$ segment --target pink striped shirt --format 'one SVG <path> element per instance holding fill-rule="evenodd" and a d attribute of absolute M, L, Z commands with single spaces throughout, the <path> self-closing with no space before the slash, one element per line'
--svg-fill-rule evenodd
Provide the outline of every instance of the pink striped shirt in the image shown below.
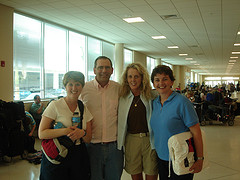
<path fill-rule="evenodd" d="M 80 97 L 82 100 L 86 105 L 90 112 L 93 116 L 92 125 L 92 143 L 107 142 L 116 141 L 117 139 L 117 112 L 118 108 L 119 90 L 120 86 L 117 82 L 111 81 L 105 86 L 103 87 L 102 88 L 95 78 L 93 81 L 87 82 L 86 83 L 81 93 Z"/>

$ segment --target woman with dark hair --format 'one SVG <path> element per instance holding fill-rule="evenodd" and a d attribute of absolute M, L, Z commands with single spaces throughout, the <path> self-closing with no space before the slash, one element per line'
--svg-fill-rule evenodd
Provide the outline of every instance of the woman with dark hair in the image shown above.
<path fill-rule="evenodd" d="M 125 169 L 127 173 L 131 174 L 132 180 L 142 180 L 143 178 L 142 172 L 144 172 L 146 176 L 146 180 L 157 180 L 157 158 L 156 153 L 154 149 L 152 141 L 150 141 L 150 133 L 151 129 L 149 123 L 151 115 L 151 110 L 152 90 L 150 84 L 149 75 L 147 71 L 141 64 L 137 63 L 133 63 L 128 65 L 123 74 L 122 79 L 121 85 L 119 105 L 118 112 L 118 149 L 121 150 L 124 146 L 125 154 Z"/>
<path fill-rule="evenodd" d="M 77 125 L 73 126 L 72 121 L 73 114 L 77 113 L 80 118 L 80 111 L 78 105 L 78 98 L 81 93 L 82 89 L 85 84 L 84 76 L 81 72 L 75 71 L 68 71 L 64 76 L 63 80 L 63 84 L 67 92 L 67 96 L 51 102 L 47 107 L 43 114 L 39 129 L 39 139 L 50 139 L 55 138 L 66 135 L 75 143 L 74 147 L 68 149 L 68 153 L 65 159 L 59 164 L 53 164 L 46 158 L 44 154 L 41 163 L 40 180 L 59 179 L 77 179 L 88 180 L 88 173 L 85 162 L 87 155 L 88 157 L 86 146 L 84 142 L 89 143 L 91 139 L 92 135 L 91 130 L 91 124 L 92 116 L 84 104 L 84 110 L 82 124 L 82 129 L 78 128 Z M 53 122 L 63 124 L 63 128 L 53 129 L 52 127 Z M 84 141 L 79 141 L 81 137 Z"/>
<path fill-rule="evenodd" d="M 151 76 L 151 80 L 156 90 L 158 91 L 159 95 L 153 102 L 153 108 L 152 115 L 150 123 L 153 131 L 154 142 L 158 157 L 158 163 L 159 175 L 161 180 L 192 180 L 194 173 L 197 173 L 201 171 L 203 163 L 203 146 L 202 137 L 198 117 L 192 104 L 186 97 L 171 90 L 175 79 L 172 70 L 168 66 L 160 65 L 153 69 Z M 168 140 L 171 136 L 188 131 L 192 133 L 196 149 L 197 160 L 189 170 L 193 172 L 185 175 L 176 175 L 173 170 L 172 165 L 169 171 L 169 157 Z"/>

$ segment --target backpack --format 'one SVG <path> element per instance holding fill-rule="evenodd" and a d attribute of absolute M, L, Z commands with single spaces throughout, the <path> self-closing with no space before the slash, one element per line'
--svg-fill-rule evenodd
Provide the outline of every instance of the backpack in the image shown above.
<path fill-rule="evenodd" d="M 60 164 L 66 157 L 70 149 L 73 147 L 74 143 L 69 137 L 65 136 L 61 136 L 61 137 L 50 139 L 43 139 L 41 144 L 42 148 L 42 150 L 47 159 L 53 164 Z M 83 101 L 78 100 L 78 105 L 80 112 L 80 124 L 82 127 L 83 114 L 84 110 L 84 106 L 82 102 Z M 80 138 L 82 144 L 83 141 L 81 137 L 81 139 Z"/>
<path fill-rule="evenodd" d="M 173 168 L 175 174 L 180 175 L 192 173 L 189 171 L 190 167 L 194 164 L 197 159 L 197 157 L 193 139 L 191 132 L 184 132 L 171 136 L 168 141 L 169 154 L 169 158 L 172 160 L 172 164 Z M 208 155 L 206 149 L 205 133 L 201 129 L 202 134 L 203 146 L 203 154 L 204 158 L 203 162 L 203 166 L 202 170 L 208 166 Z M 170 160 L 169 163 L 171 163 Z"/>

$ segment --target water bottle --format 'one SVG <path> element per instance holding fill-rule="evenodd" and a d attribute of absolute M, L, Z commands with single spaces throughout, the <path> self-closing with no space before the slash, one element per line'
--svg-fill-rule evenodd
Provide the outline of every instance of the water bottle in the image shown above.
<path fill-rule="evenodd" d="M 73 115 L 72 120 L 72 124 L 73 126 L 78 125 L 77 127 L 80 128 L 80 117 L 78 112 L 74 112 Z"/>
<path fill-rule="evenodd" d="M 54 129 L 66 128 L 65 127 L 61 122 L 60 122 L 58 122 L 54 124 Z"/>

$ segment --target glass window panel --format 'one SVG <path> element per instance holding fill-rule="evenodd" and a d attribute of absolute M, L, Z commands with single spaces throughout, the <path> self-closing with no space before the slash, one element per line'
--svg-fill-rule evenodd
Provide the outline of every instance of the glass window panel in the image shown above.
<path fill-rule="evenodd" d="M 94 71 L 93 71 L 95 59 L 99 56 L 101 56 L 102 48 L 101 41 L 94 38 L 88 37 L 87 40 L 88 38 L 87 53 L 87 60 L 88 58 L 87 65 L 87 80 L 89 81 L 94 79 L 95 77 Z"/>
<path fill-rule="evenodd" d="M 127 65 L 132 63 L 133 59 L 132 51 L 127 49 L 124 49 L 124 68 L 122 69 L 125 69 Z"/>
<path fill-rule="evenodd" d="M 69 33 L 69 70 L 72 71 L 79 71 L 85 74 L 85 57 L 86 59 L 85 50 L 85 36 L 71 31 Z"/>
<path fill-rule="evenodd" d="M 13 46 L 14 56 L 13 62 L 14 68 L 14 100 L 18 100 L 27 99 L 32 100 L 33 98 L 30 94 L 38 92 L 42 98 L 44 94 L 40 94 L 41 87 L 42 81 L 42 53 L 41 55 L 42 49 L 42 32 L 41 30 L 42 24 L 40 21 L 15 13 L 14 14 L 14 25 L 13 42 L 14 40 Z"/>
<path fill-rule="evenodd" d="M 63 86 L 61 81 L 59 77 L 63 77 L 61 76 L 66 73 L 67 66 L 66 65 L 66 56 L 67 58 L 66 51 L 67 46 L 66 39 L 66 30 L 46 23 L 45 27 L 45 31 L 44 50 L 44 54 L 45 82 L 45 98 L 52 98 L 56 97 L 60 95 L 59 92 L 63 91 Z"/>
<path fill-rule="evenodd" d="M 115 63 L 114 50 L 114 45 L 103 41 L 102 44 L 102 55 L 107 57 L 111 59 L 113 68 L 115 67 Z M 114 72 L 116 71 L 113 71 L 113 73 L 110 78 L 111 80 L 114 79 L 115 79 L 115 75 Z"/>

